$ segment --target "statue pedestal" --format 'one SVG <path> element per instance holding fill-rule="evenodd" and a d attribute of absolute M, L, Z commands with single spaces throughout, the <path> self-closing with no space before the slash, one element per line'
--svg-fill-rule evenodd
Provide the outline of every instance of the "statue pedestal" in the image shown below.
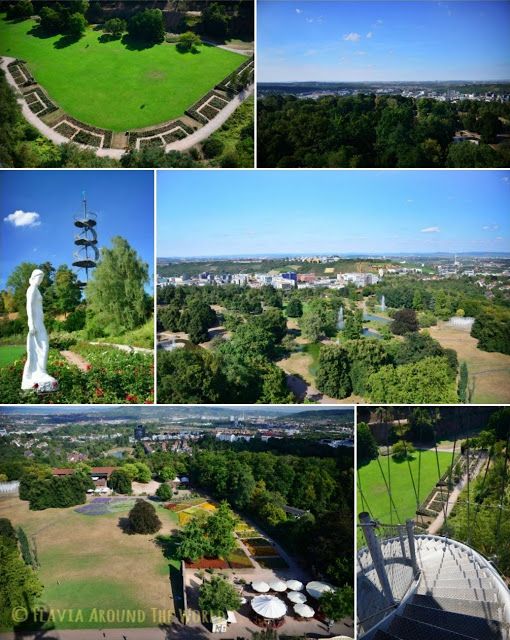
<path fill-rule="evenodd" d="M 38 393 L 46 393 L 58 391 L 58 381 L 48 374 L 38 374 L 30 376 L 24 376 L 22 382 L 21 390 L 28 390 L 35 391 Z"/>

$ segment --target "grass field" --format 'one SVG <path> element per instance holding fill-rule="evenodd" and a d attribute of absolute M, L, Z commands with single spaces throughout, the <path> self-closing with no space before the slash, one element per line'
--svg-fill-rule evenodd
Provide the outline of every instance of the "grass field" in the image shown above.
<path fill-rule="evenodd" d="M 8 517 L 15 526 L 22 526 L 29 537 L 35 538 L 40 568 L 39 575 L 44 587 L 42 602 L 54 609 L 83 610 L 83 621 L 72 621 L 67 613 L 62 623 L 55 624 L 59 628 L 139 627 L 153 626 L 151 608 L 166 611 L 173 609 L 172 593 L 169 578 L 169 563 L 151 535 L 126 535 L 119 526 L 119 518 L 127 514 L 110 514 L 92 517 L 76 513 L 73 509 L 51 509 L 33 512 L 28 510 L 28 503 L 21 501 L 16 497 L 0 497 L 0 517 Z M 103 610 L 114 609 L 121 612 L 141 610 L 146 613 L 146 620 L 131 622 L 120 619 L 99 624 L 93 620 L 93 609 Z M 162 518 L 163 526 L 161 533 L 168 535 L 173 528 L 170 519 Z"/>
<path fill-rule="evenodd" d="M 478 340 L 470 336 L 469 333 L 450 328 L 440 323 L 437 327 L 431 327 L 429 331 L 432 337 L 439 341 L 442 347 L 454 349 L 457 353 L 459 363 L 465 361 L 468 367 L 469 378 L 475 380 L 474 396 L 472 400 L 473 404 L 506 404 L 510 403 L 510 355 L 492 352 L 486 352 L 477 348 Z"/>
<path fill-rule="evenodd" d="M 384 523 L 390 523 L 390 507 L 387 489 L 377 460 L 372 460 L 369 464 L 359 469 L 359 476 L 361 487 L 373 517 Z M 415 516 L 416 506 L 416 500 L 407 462 L 396 463 L 393 458 L 390 458 L 391 487 L 393 499 L 397 509 L 400 523 Z M 414 453 L 414 459 L 409 463 L 419 497 L 420 503 L 429 493 L 438 479 L 435 451 L 421 451 L 421 477 L 419 489 L 418 482 L 419 452 Z M 451 462 L 451 453 L 439 452 L 438 457 L 441 474 L 446 470 Z M 388 457 L 380 455 L 379 459 L 386 481 L 388 480 Z M 358 488 L 358 513 L 366 508 L 363 503 Z M 393 522 L 398 521 L 393 509 Z"/>
<path fill-rule="evenodd" d="M 67 42 L 62 35 L 43 37 L 37 33 L 36 23 L 32 19 L 12 24 L 3 17 L 0 21 L 0 54 L 24 59 L 35 78 L 62 109 L 72 116 L 88 124 L 118 131 L 154 125 L 179 116 L 245 60 L 245 56 L 212 46 L 200 46 L 197 53 L 179 53 L 175 45 L 165 43 L 142 49 L 127 46 L 121 39 L 101 43 L 102 32 L 89 28 L 79 41 L 63 46 Z"/>
<path fill-rule="evenodd" d="M 26 350 L 25 346 L 19 345 L 0 345 L 0 367 L 5 366 L 19 359 L 25 354 Z"/>

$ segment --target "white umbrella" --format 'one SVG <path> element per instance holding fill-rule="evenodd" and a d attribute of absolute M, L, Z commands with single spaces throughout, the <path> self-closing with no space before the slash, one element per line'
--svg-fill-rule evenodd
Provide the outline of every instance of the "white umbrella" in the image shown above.
<path fill-rule="evenodd" d="M 310 618 L 314 616 L 315 614 L 314 610 L 309 606 L 305 604 L 301 603 L 303 604 L 295 604 L 294 607 L 294 612 L 299 616 L 305 618 Z"/>
<path fill-rule="evenodd" d="M 302 591 L 304 586 L 303 583 L 297 580 L 291 579 L 286 582 L 287 588 L 292 591 Z"/>
<path fill-rule="evenodd" d="M 310 596 L 318 600 L 322 595 L 322 594 L 326 592 L 333 591 L 334 589 L 332 586 L 324 582 L 312 581 L 306 584 L 306 590 Z"/>
<path fill-rule="evenodd" d="M 251 586 L 252 586 L 253 590 L 260 593 L 267 593 L 270 589 L 269 585 L 266 582 L 262 581 L 254 581 Z"/>
<path fill-rule="evenodd" d="M 283 601 L 274 596 L 266 595 L 260 595 L 262 596 L 257 596 L 252 599 L 251 604 L 252 609 L 260 616 L 267 619 L 279 619 L 286 615 L 287 608 Z"/>
<path fill-rule="evenodd" d="M 278 592 L 283 592 L 287 590 L 287 586 L 286 583 L 279 579 L 276 579 L 268 583 L 271 590 Z"/>
<path fill-rule="evenodd" d="M 293 591 L 291 591 L 287 593 L 287 595 L 288 599 L 292 602 L 296 604 L 301 604 L 305 603 L 307 599 L 305 595 L 301 592 Z"/>

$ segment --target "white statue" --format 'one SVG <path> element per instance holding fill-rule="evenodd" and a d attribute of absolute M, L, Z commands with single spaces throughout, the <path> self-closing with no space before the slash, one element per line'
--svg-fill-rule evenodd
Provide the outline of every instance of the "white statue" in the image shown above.
<path fill-rule="evenodd" d="M 41 292 L 38 288 L 44 277 L 44 272 L 36 268 L 32 273 L 29 281 L 30 283 L 26 293 L 26 303 L 29 332 L 27 338 L 27 360 L 24 368 L 21 389 L 26 390 L 34 390 L 40 393 L 58 390 L 58 382 L 46 372 L 49 346 L 48 335 L 45 327 Z"/>

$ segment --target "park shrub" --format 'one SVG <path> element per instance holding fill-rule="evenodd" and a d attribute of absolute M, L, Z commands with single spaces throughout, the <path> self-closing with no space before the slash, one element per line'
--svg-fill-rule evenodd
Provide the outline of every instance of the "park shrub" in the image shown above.
<path fill-rule="evenodd" d="M 71 333 L 66 332 L 62 331 L 58 331 L 50 334 L 50 343 L 53 349 L 60 351 L 67 350 L 77 342 L 76 336 Z"/>
<path fill-rule="evenodd" d="M 206 139 L 202 145 L 202 149 L 204 154 L 206 158 L 213 158 L 221 154 L 224 148 L 224 144 L 222 140 L 214 137 L 209 137 L 211 138 Z"/>
<path fill-rule="evenodd" d="M 11 320 L 4 320 L 0 321 L 0 338 L 13 336 L 19 334 L 23 333 L 27 328 L 26 323 L 19 319 L 15 319 Z"/>

